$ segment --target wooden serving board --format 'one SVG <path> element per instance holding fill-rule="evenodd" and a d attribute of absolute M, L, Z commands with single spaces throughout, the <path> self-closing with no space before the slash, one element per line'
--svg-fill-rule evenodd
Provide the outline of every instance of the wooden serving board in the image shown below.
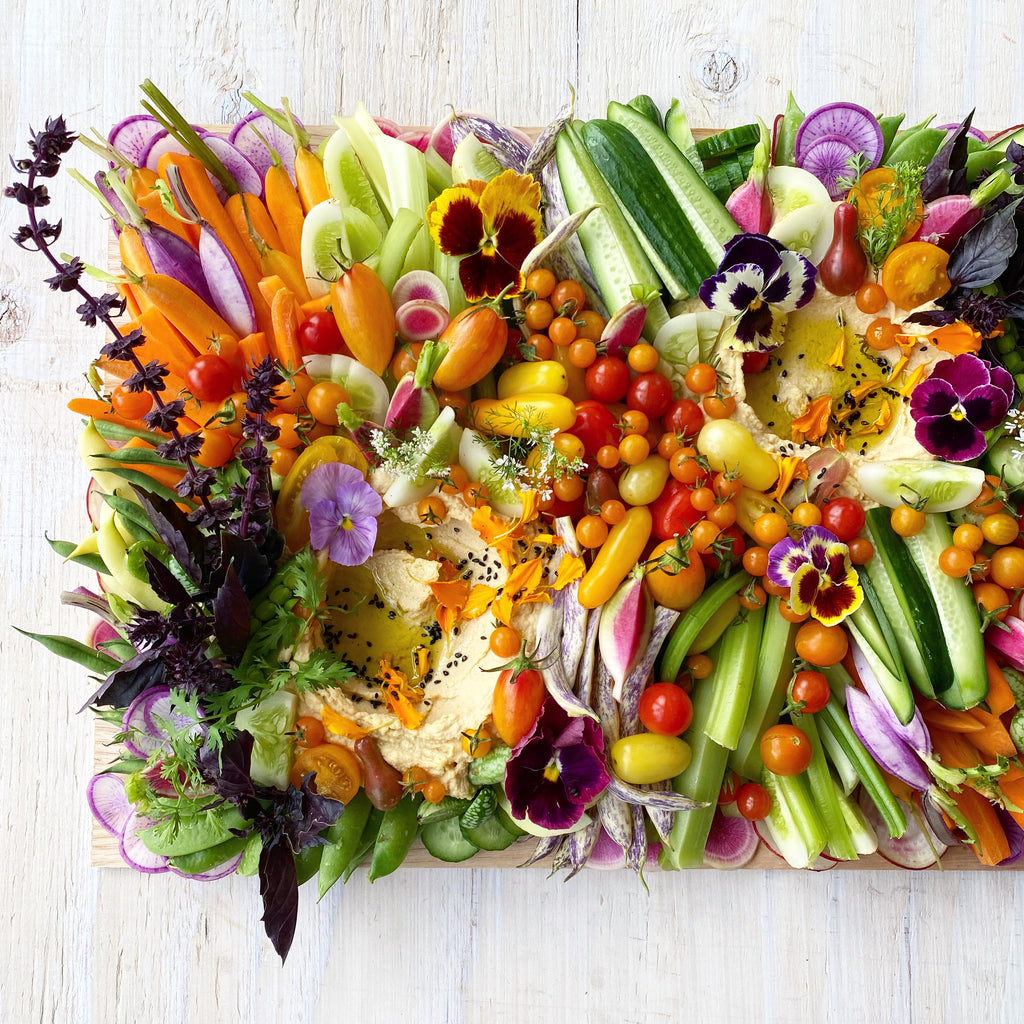
<path fill-rule="evenodd" d="M 403 866 L 438 868 L 508 868 L 521 866 L 533 850 L 533 839 L 524 838 L 506 850 L 494 852 L 482 851 L 468 861 L 450 865 L 432 857 L 417 840 Z M 119 852 L 117 839 L 105 830 L 93 818 L 91 850 L 91 863 L 95 868 L 127 868 Z M 959 871 L 983 868 L 971 848 L 966 847 L 949 849 L 939 864 L 927 869 L 931 871 L 952 870 Z M 109 742 L 117 730 L 97 718 L 94 729 L 94 772 L 111 762 Z M 784 860 L 762 845 L 744 869 L 791 870 Z M 835 866 L 848 870 L 903 870 L 878 854 L 851 862 L 833 862 Z M 116 239 L 111 232 L 108 248 L 108 267 L 114 272 L 120 271 L 120 259 Z M 333 132 L 333 126 L 316 126 L 308 129 L 315 145 Z M 701 139 L 717 133 L 720 129 L 694 129 L 694 138 Z M 520 129 L 534 140 L 543 129 L 531 126 Z M 530 866 L 550 870 L 550 857 Z M 211 131 L 227 131 L 231 126 L 207 125 Z"/>

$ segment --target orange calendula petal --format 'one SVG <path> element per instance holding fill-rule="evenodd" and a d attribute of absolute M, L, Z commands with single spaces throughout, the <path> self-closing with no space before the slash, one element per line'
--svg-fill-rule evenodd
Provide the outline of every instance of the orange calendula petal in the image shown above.
<path fill-rule="evenodd" d="M 844 368 L 847 349 L 847 339 L 844 331 L 840 336 L 833 351 L 826 364 L 830 367 L 840 370 Z"/>
<path fill-rule="evenodd" d="M 800 456 L 779 456 L 778 460 L 780 472 L 775 490 L 772 495 L 775 500 L 780 500 L 795 480 L 808 480 L 808 472 L 805 462 Z"/>
<path fill-rule="evenodd" d="M 827 431 L 829 418 L 832 412 L 833 399 L 831 395 L 822 395 L 812 400 L 807 409 L 801 416 L 793 420 L 791 427 L 794 440 L 815 442 L 821 439 Z"/>
<path fill-rule="evenodd" d="M 418 729 L 427 716 L 413 706 L 423 700 L 424 692 L 421 688 L 412 686 L 404 672 L 392 666 L 389 655 L 380 661 L 381 681 L 381 696 L 386 706 L 398 719 L 405 729 Z"/>
<path fill-rule="evenodd" d="M 352 720 L 340 714 L 328 705 L 323 705 L 321 711 L 321 720 L 327 730 L 336 735 L 353 740 L 359 739 L 369 734 L 369 730 L 362 727 Z"/>
<path fill-rule="evenodd" d="M 979 331 L 962 322 L 956 321 L 950 324 L 942 326 L 927 335 L 929 341 L 941 350 L 953 355 L 968 353 L 976 353 L 980 351 L 982 338 Z"/>
<path fill-rule="evenodd" d="M 465 605 L 462 610 L 462 617 L 467 620 L 475 619 L 486 613 L 497 594 L 496 589 L 483 584 L 475 584 L 470 591 Z"/>
<path fill-rule="evenodd" d="M 573 555 L 565 554 L 559 564 L 552 589 L 558 591 L 584 576 L 586 571 L 586 565 L 582 558 Z"/>

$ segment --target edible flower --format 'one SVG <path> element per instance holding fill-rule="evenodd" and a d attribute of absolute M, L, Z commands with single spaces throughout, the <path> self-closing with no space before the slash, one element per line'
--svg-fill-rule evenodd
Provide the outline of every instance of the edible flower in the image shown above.
<path fill-rule="evenodd" d="M 829 420 L 832 414 L 833 399 L 831 395 L 827 394 L 816 397 L 811 401 L 803 414 L 792 421 L 791 428 L 793 440 L 799 443 L 806 441 L 817 442 L 824 436 L 828 428 Z"/>
<path fill-rule="evenodd" d="M 439 249 L 448 255 L 460 257 L 459 274 L 464 291 L 471 302 L 500 295 L 512 284 L 511 294 L 520 293 L 526 284 L 521 268 L 528 254 L 541 239 L 540 186 L 532 177 L 507 170 L 489 182 L 470 180 L 445 190 L 428 206 L 426 215 L 431 237 Z"/>
<path fill-rule="evenodd" d="M 848 546 L 829 530 L 819 526 L 804 528 L 799 540 L 783 539 L 770 548 L 767 578 L 777 586 L 790 588 L 789 602 L 798 615 L 807 613 L 825 625 L 837 625 L 862 604 L 863 596 L 856 571 L 852 568 Z"/>
<path fill-rule="evenodd" d="M 931 454 L 951 462 L 965 462 L 979 457 L 986 449 L 985 432 L 998 425 L 1007 414 L 1014 391 L 1013 380 L 1009 372 L 970 353 L 964 353 L 937 363 L 928 378 L 917 385 L 911 396 L 910 411 L 915 423 L 915 439 Z"/>
<path fill-rule="evenodd" d="M 551 596 L 544 582 L 545 563 L 541 556 L 524 561 L 511 570 L 498 596 L 491 605 L 491 613 L 496 620 L 506 625 L 511 625 L 511 617 L 516 607 L 523 604 L 538 602 L 551 603 Z"/>
<path fill-rule="evenodd" d="M 958 355 L 966 352 L 975 353 L 980 352 L 982 338 L 981 333 L 973 327 L 961 321 L 956 321 L 947 325 L 941 326 L 927 335 L 928 340 L 941 350 L 952 355 Z"/>
<path fill-rule="evenodd" d="M 396 716 L 403 727 L 409 730 L 419 729 L 426 715 L 413 706 L 422 701 L 425 695 L 423 689 L 411 685 L 405 673 L 391 665 L 391 655 L 387 655 L 379 662 L 381 696 L 388 709 Z"/>
<path fill-rule="evenodd" d="M 734 338 L 734 348 L 741 351 L 769 351 L 782 343 L 787 314 L 807 304 L 814 294 L 816 270 L 812 263 L 801 255 L 787 249 L 775 240 L 763 234 L 737 234 L 726 244 L 724 254 L 716 274 L 704 281 L 698 294 L 708 308 L 735 318 L 730 329 Z"/>
<path fill-rule="evenodd" d="M 300 490 L 300 501 L 309 513 L 311 547 L 328 553 L 330 560 L 340 565 L 362 565 L 372 554 L 377 534 L 377 518 L 382 510 L 382 499 L 365 480 L 359 469 L 341 462 L 327 462 L 311 471 Z"/>
<path fill-rule="evenodd" d="M 605 767 L 603 734 L 598 723 L 588 716 L 570 717 L 552 698 L 547 697 L 532 731 L 514 748 L 506 766 L 504 790 L 510 801 L 514 818 L 526 818 L 539 827 L 553 829 L 568 829 L 579 821 L 587 805 L 608 786 L 610 777 Z"/>

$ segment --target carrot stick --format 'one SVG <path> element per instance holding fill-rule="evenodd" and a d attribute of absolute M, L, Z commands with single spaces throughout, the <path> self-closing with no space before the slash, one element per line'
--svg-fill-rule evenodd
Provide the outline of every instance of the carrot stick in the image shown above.
<path fill-rule="evenodd" d="M 260 266 L 261 258 L 256 243 L 252 238 L 249 229 L 250 222 L 254 232 L 268 246 L 275 249 L 281 249 L 281 241 L 276 228 L 263 202 L 256 196 L 249 193 L 236 193 L 228 197 L 225 208 L 255 264 Z"/>
<path fill-rule="evenodd" d="M 983 731 L 985 727 L 978 719 L 963 712 L 947 709 L 932 701 L 922 701 L 920 705 L 921 714 L 926 723 L 930 727 L 940 728 L 959 733 L 973 733 Z"/>
<path fill-rule="evenodd" d="M 976 834 L 977 841 L 973 848 L 980 861 L 985 865 L 994 866 L 1009 856 L 1009 845 L 1003 828 L 998 818 L 994 805 L 974 789 L 964 785 L 959 793 L 953 792 L 948 794 Z"/>
<path fill-rule="evenodd" d="M 271 354 L 269 345 L 265 335 L 260 331 L 240 339 L 238 345 L 244 368 L 248 375 L 249 370 L 260 363 Z"/>
<path fill-rule="evenodd" d="M 140 232 L 134 226 L 126 225 L 122 230 L 118 238 L 119 252 L 122 265 L 131 273 L 139 276 L 153 272 L 152 263 L 145 249 Z"/>
<path fill-rule="evenodd" d="M 138 321 L 147 340 L 139 351 L 144 362 L 149 359 L 156 358 L 167 363 L 169 369 L 178 376 L 184 378 L 197 353 L 170 322 L 156 307 L 153 306 L 139 314 Z"/>
<path fill-rule="evenodd" d="M 265 177 L 265 197 L 268 211 L 278 231 L 281 241 L 283 250 L 297 260 L 301 260 L 301 238 L 304 215 L 300 198 L 285 169 L 279 164 L 274 164 L 267 171 Z"/>
<path fill-rule="evenodd" d="M 1013 805 L 1005 808 L 1019 825 L 1024 829 L 1024 771 L 1011 764 L 1004 774 L 997 779 L 997 786 L 1008 803 Z"/>
<path fill-rule="evenodd" d="M 275 295 L 271 306 L 272 322 L 274 326 L 273 342 L 278 360 L 290 370 L 302 369 L 302 353 L 298 338 L 297 329 L 296 307 L 294 297 L 286 288 L 281 288 Z"/>
<path fill-rule="evenodd" d="M 262 267 L 266 274 L 279 276 L 294 294 L 298 302 L 304 302 L 310 300 L 310 294 L 301 263 L 282 250 L 276 250 L 268 247 L 263 254 Z"/>
<path fill-rule="evenodd" d="M 118 285 L 116 291 L 125 299 L 126 307 L 125 305 L 126 313 L 133 318 L 137 318 L 140 314 L 141 310 L 141 306 L 135 291 L 130 285 L 124 285 Z"/>
<path fill-rule="evenodd" d="M 235 261 L 252 298 L 257 322 L 260 330 L 268 331 L 270 324 L 269 308 L 262 302 L 257 290 L 257 284 L 260 274 L 259 269 L 250 256 L 230 217 L 221 203 L 201 162 L 193 157 L 176 154 L 166 154 L 160 158 L 158 167 L 162 176 L 166 176 L 166 169 L 170 163 L 178 167 L 185 189 L 200 215 L 223 243 Z"/>
<path fill-rule="evenodd" d="M 989 687 L 986 703 L 990 711 L 999 716 L 1016 707 L 1016 701 L 1001 668 L 990 651 L 986 649 L 985 656 L 986 666 L 988 671 Z"/>
<path fill-rule="evenodd" d="M 92 399 L 77 397 L 68 402 L 67 407 L 72 413 L 93 419 L 107 421 L 134 429 L 147 430 L 151 429 L 143 421 L 130 419 L 115 413 L 109 404 L 99 399 Z"/>
<path fill-rule="evenodd" d="M 158 177 L 156 172 L 148 168 L 135 168 L 129 172 L 126 181 L 136 201 L 145 213 L 147 220 L 175 233 L 194 247 L 198 247 L 199 229 L 197 225 L 181 220 L 169 213 L 163 206 L 160 194 L 155 188 Z"/>
<path fill-rule="evenodd" d="M 308 317 L 317 312 L 327 311 L 331 307 L 332 298 L 329 292 L 324 295 L 317 298 L 312 299 L 307 302 L 302 303 L 301 308 L 303 313 Z"/>
<path fill-rule="evenodd" d="M 929 731 L 934 752 L 945 767 L 956 769 L 967 769 L 977 767 L 984 763 L 984 759 L 977 749 L 963 733 L 955 733 L 939 728 L 930 728 Z"/>
<path fill-rule="evenodd" d="M 268 306 L 272 306 L 273 300 L 277 293 L 287 287 L 283 279 L 277 275 L 270 275 L 261 278 L 258 284 L 259 290 Z"/>
<path fill-rule="evenodd" d="M 976 706 L 965 713 L 983 724 L 983 730 L 970 734 L 970 742 L 984 756 L 989 763 L 993 762 L 999 757 L 1015 757 L 1018 753 L 1010 735 L 999 717 Z"/>
<path fill-rule="evenodd" d="M 207 352 L 213 339 L 228 337 L 237 341 L 233 328 L 214 310 L 187 287 L 171 276 L 159 274 L 143 275 L 137 286 L 178 330 L 197 351 Z"/>
<path fill-rule="evenodd" d="M 303 207 L 306 213 L 319 203 L 330 198 L 322 163 L 319 157 L 308 149 L 301 147 L 296 150 L 295 165 L 297 188 Z"/>

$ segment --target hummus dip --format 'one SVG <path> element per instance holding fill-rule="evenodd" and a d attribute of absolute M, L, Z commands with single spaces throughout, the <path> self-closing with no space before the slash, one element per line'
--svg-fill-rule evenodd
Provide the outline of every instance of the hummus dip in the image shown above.
<path fill-rule="evenodd" d="M 898 325 L 902 315 L 890 305 L 876 314 L 865 314 L 858 310 L 852 297 L 836 297 L 819 285 L 810 303 L 787 316 L 783 344 L 772 352 L 767 367 L 757 374 L 744 375 L 741 354 L 721 339 L 713 349 L 721 372 L 729 377 L 729 387 L 738 405 L 732 417 L 746 427 L 760 447 L 776 455 L 797 455 L 805 458 L 827 445 L 841 450 L 850 469 L 838 492 L 859 496 L 858 469 L 866 462 L 933 458 L 915 439 L 908 392 L 901 393 L 916 371 L 926 377 L 933 363 L 948 356 L 924 338 L 930 328 L 909 324 L 900 325 L 901 334 L 920 336 L 920 342 L 906 346 L 907 361 L 897 367 L 904 353 L 898 346 L 883 352 L 871 350 L 863 341 L 864 332 L 875 317 L 889 317 Z M 833 398 L 833 419 L 824 438 L 815 443 L 793 441 L 792 422 L 807 412 L 811 402 L 824 394 Z M 839 347 L 843 349 L 840 368 L 827 365 Z M 888 417 L 881 429 L 877 424 Z"/>
<path fill-rule="evenodd" d="M 459 496 L 441 495 L 449 511 L 443 523 L 421 525 L 413 505 L 386 510 L 379 518 L 376 551 L 364 565 L 356 567 L 331 566 L 326 601 L 334 609 L 324 629 L 324 642 L 347 661 L 357 675 L 341 687 L 302 695 L 298 714 L 320 716 L 323 705 L 372 732 L 385 760 L 401 772 L 416 765 L 443 781 L 450 795 L 465 797 L 473 793 L 466 776 L 470 757 L 462 748 L 462 732 L 476 730 L 490 715 L 497 672 L 503 661 L 489 651 L 492 615 L 457 621 L 446 636 L 436 620 L 437 603 L 428 584 L 442 580 L 443 558 L 452 564 L 460 579 L 500 589 L 508 575 L 497 552 L 486 545 L 471 524 L 472 511 Z M 405 728 L 380 699 L 380 660 L 390 654 L 393 666 L 406 674 L 411 685 L 422 688 L 426 696 L 415 708 L 426 716 L 418 729 Z M 530 603 L 516 608 L 513 621 L 531 650 L 536 644 L 536 622 L 541 603 Z M 419 675 L 420 648 L 426 648 L 429 668 Z M 521 557 L 537 555 L 543 550 L 523 544 Z M 351 742 L 328 732 L 328 740 L 351 746 Z"/>

